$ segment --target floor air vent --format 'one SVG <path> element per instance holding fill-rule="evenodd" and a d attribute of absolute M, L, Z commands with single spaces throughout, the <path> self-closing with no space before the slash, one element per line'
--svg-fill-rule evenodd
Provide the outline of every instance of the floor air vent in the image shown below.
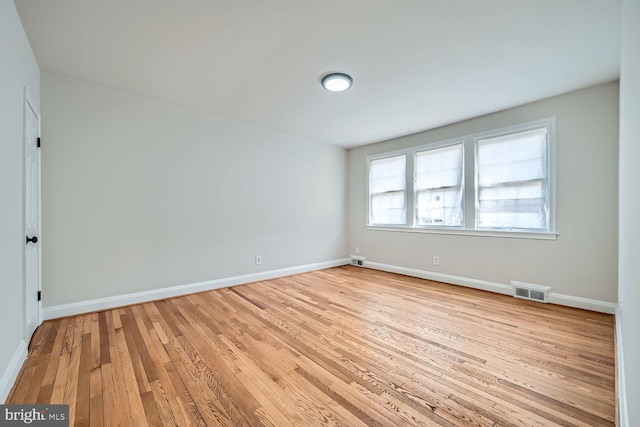
<path fill-rule="evenodd" d="M 351 255 L 351 265 L 362 267 L 364 266 L 365 258 L 360 256 Z"/>
<path fill-rule="evenodd" d="M 514 297 L 521 298 L 541 302 L 547 302 L 549 290 L 552 289 L 548 286 L 538 285 L 515 281 L 511 281 L 511 285 L 514 289 Z"/>

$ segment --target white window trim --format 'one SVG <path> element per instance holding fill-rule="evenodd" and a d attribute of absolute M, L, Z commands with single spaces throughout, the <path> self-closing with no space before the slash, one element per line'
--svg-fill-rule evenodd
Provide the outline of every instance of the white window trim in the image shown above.
<path fill-rule="evenodd" d="M 471 236 L 476 236 L 498 238 L 532 239 L 541 240 L 556 240 L 559 234 L 554 232 L 530 232 L 486 230 L 474 230 L 458 229 L 454 227 L 450 229 L 440 229 L 436 228 L 428 229 L 421 227 L 391 226 L 393 225 L 383 226 L 367 225 L 365 229 L 373 231 L 396 232 L 431 234 L 444 235 Z"/>
<path fill-rule="evenodd" d="M 371 155 L 366 157 L 366 194 L 367 200 L 365 224 L 367 230 L 454 235 L 554 240 L 559 236 L 556 230 L 557 211 L 556 194 L 556 122 L 555 117 L 551 117 L 492 130 L 479 132 L 445 140 Z M 546 126 L 548 130 L 548 193 L 549 209 L 548 213 L 549 231 L 545 232 L 516 229 L 511 230 L 489 229 L 476 229 L 476 218 L 477 169 L 476 160 L 476 141 L 479 139 L 513 133 Z M 464 146 L 463 168 L 464 174 L 463 185 L 465 189 L 463 202 L 464 216 L 464 225 L 459 227 L 451 226 L 427 225 L 416 226 L 415 219 L 414 163 L 417 152 L 456 144 L 462 142 Z M 401 225 L 371 224 L 369 220 L 370 207 L 369 186 L 370 167 L 371 161 L 401 155 L 406 155 L 406 163 L 407 176 L 405 204 L 406 212 L 406 224 Z"/>

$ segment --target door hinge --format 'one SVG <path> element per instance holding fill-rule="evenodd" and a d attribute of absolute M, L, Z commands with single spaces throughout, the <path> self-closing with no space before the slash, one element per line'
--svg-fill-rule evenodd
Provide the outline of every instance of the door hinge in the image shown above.
<path fill-rule="evenodd" d="M 41 139 L 39 136 L 37 139 L 37 147 L 40 148 L 41 146 Z"/>
<path fill-rule="evenodd" d="M 37 294 L 37 301 L 41 301 L 42 297 L 42 291 L 38 291 Z"/>

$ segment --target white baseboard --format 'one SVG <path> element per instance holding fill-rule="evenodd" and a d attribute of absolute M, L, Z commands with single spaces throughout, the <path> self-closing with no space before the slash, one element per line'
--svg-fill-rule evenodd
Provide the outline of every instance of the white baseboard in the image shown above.
<path fill-rule="evenodd" d="M 244 284 L 271 279 L 350 264 L 350 259 L 341 259 L 318 263 L 261 272 L 201 282 L 121 295 L 47 307 L 43 308 L 43 319 L 47 320 L 97 311 L 174 297 Z"/>
<path fill-rule="evenodd" d="M 548 298 L 548 302 L 560 305 L 583 309 L 609 314 L 616 314 L 617 304 L 603 301 L 590 299 L 574 296 L 553 293 L 549 293 Z"/>
<path fill-rule="evenodd" d="M 447 283 L 488 291 L 508 295 L 513 295 L 513 288 L 509 285 L 486 281 L 451 275 L 409 268 L 366 261 L 364 266 L 368 268 L 395 273 Z M 610 314 L 614 314 L 616 310 L 617 304 L 613 303 L 572 296 L 553 293 L 549 293 L 548 298 L 548 302 L 556 304 L 595 311 Z"/>
<path fill-rule="evenodd" d="M 621 333 L 621 314 L 616 310 L 616 354 L 617 358 L 616 363 L 617 375 L 618 423 L 618 427 L 629 427 L 626 393 L 623 345 Z"/>
<path fill-rule="evenodd" d="M 468 287 L 502 294 L 513 295 L 513 290 L 511 286 L 491 282 L 444 274 L 415 269 L 366 261 L 365 267 L 410 276 Z"/>
<path fill-rule="evenodd" d="M 28 345 L 21 339 L 19 344 L 8 364 L 0 379 L 0 402 L 5 403 L 8 396 L 19 374 L 24 362 L 26 359 L 28 351 Z"/>

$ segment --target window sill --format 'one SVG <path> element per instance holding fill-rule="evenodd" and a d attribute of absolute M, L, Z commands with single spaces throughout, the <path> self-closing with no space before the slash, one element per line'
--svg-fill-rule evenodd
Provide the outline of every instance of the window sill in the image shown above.
<path fill-rule="evenodd" d="M 367 230 L 375 231 L 396 232 L 416 233 L 449 235 L 470 236 L 501 238 L 529 239 L 542 240 L 556 240 L 559 233 L 543 232 L 545 233 L 537 232 L 495 231 L 485 230 L 444 229 L 440 228 L 418 228 L 398 226 L 366 226 Z"/>

